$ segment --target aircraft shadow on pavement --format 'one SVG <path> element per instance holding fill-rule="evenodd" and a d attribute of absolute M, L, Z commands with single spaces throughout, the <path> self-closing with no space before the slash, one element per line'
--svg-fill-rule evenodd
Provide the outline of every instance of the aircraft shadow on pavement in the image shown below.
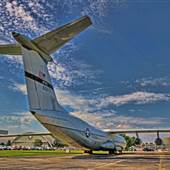
<path fill-rule="evenodd" d="M 160 157 L 161 156 L 154 156 L 156 155 L 150 156 L 145 156 L 143 155 L 139 156 L 135 156 L 119 155 L 107 155 L 109 154 L 103 155 L 99 155 L 95 154 L 93 155 L 83 155 L 73 156 L 72 159 L 85 159 L 100 160 L 106 160 L 110 159 L 117 160 L 143 160 L 141 159 L 146 160 L 160 160 Z M 170 157 L 162 157 L 161 159 L 170 160 Z"/>

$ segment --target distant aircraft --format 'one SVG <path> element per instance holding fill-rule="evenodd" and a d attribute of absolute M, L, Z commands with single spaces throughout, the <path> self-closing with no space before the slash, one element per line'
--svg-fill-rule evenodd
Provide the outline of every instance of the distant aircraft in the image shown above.
<path fill-rule="evenodd" d="M 91 20 L 88 16 L 84 16 L 72 22 L 54 30 L 43 35 L 35 39 L 31 40 L 20 34 L 15 32 L 11 32 L 13 36 L 18 43 L 19 44 L 14 44 L 0 45 L 0 54 L 17 55 L 22 55 L 23 59 L 26 82 L 27 90 L 28 94 L 29 108 L 30 111 L 44 127 L 46 127 L 51 134 L 55 137 L 60 139 L 66 143 L 73 146 L 87 148 L 90 154 L 94 150 L 104 150 L 109 151 L 110 154 L 117 152 L 122 152 L 126 145 L 126 142 L 124 138 L 121 134 L 126 133 L 137 133 L 137 142 L 140 143 L 141 142 L 138 136 L 138 133 L 150 133 L 157 132 L 157 137 L 156 141 L 158 145 L 162 143 L 162 141 L 159 137 L 159 132 L 170 132 L 170 129 L 131 129 L 104 131 L 98 129 L 90 125 L 86 122 L 70 114 L 61 106 L 57 100 L 47 67 L 47 62 L 53 62 L 53 58 L 49 55 L 57 50 L 64 44 L 70 40 L 76 35 L 92 24 Z"/>

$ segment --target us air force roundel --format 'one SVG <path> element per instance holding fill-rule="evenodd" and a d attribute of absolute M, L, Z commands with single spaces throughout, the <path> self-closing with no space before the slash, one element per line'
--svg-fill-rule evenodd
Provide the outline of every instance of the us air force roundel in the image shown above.
<path fill-rule="evenodd" d="M 87 128 L 86 127 L 85 134 L 87 138 L 90 136 L 90 130 Z"/>

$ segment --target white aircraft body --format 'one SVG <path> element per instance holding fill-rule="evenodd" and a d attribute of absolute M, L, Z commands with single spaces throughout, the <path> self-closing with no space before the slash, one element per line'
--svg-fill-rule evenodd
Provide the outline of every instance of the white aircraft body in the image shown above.
<path fill-rule="evenodd" d="M 22 55 L 23 59 L 26 82 L 27 90 L 28 94 L 29 108 L 30 111 L 45 128 L 55 137 L 59 139 L 72 146 L 81 147 L 90 149 L 90 151 L 95 150 L 107 150 L 111 153 L 118 151 L 122 151 L 126 146 L 126 142 L 124 138 L 121 134 L 123 133 L 162 132 L 169 132 L 170 130 L 166 129 L 143 129 L 121 130 L 103 131 L 96 128 L 90 125 L 86 122 L 70 114 L 61 106 L 57 100 L 54 89 L 51 82 L 49 73 L 47 67 L 47 62 L 54 62 L 50 55 L 54 52 L 65 43 L 72 39 L 75 35 L 83 30 L 91 24 L 91 20 L 88 16 L 84 16 L 79 19 L 72 22 L 54 30 L 39 37 L 33 40 L 31 40 L 22 35 L 18 33 L 13 32 L 12 34 L 15 39 L 18 43 L 14 44 L 0 45 L 0 54 L 17 55 Z"/>

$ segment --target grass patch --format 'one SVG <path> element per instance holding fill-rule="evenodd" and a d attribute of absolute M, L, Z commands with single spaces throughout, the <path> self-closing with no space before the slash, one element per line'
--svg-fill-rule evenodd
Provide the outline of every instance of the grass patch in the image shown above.
<path fill-rule="evenodd" d="M 104 154 L 104 155 L 109 153 L 107 152 L 109 151 L 93 151 L 93 154 L 100 154 L 100 155 Z"/>
<path fill-rule="evenodd" d="M 23 156 L 55 156 L 59 155 L 59 156 L 63 155 L 67 155 L 82 154 L 83 152 L 84 151 L 78 150 L 70 150 L 67 154 L 66 151 L 60 150 L 51 150 L 53 151 L 45 150 L 0 150 L 0 157 L 8 157 Z"/>

